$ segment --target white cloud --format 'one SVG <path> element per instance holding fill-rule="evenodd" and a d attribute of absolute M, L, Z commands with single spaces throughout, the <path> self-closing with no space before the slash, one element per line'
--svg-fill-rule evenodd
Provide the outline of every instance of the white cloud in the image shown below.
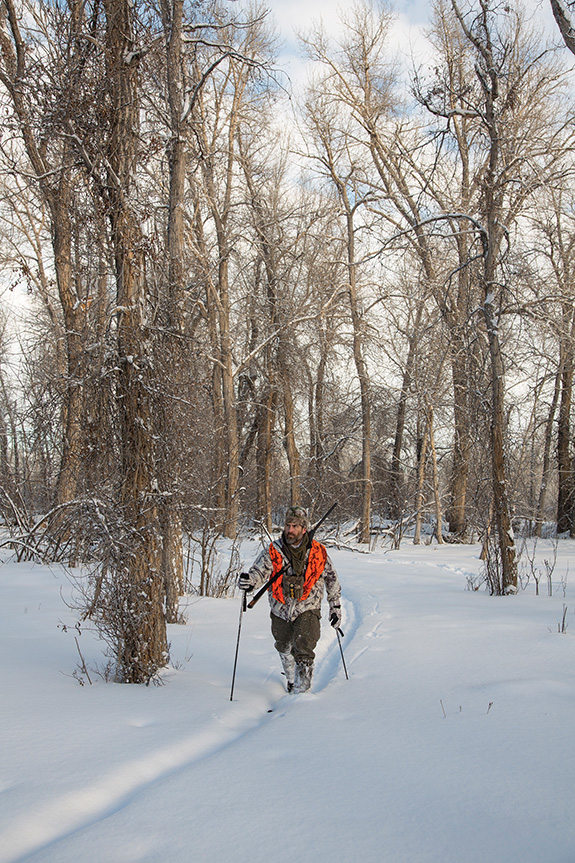
<path fill-rule="evenodd" d="M 297 30 L 304 30 L 320 20 L 329 33 L 336 34 L 339 27 L 339 12 L 351 8 L 354 0 L 343 0 L 339 3 L 332 0 L 268 0 L 267 5 L 277 24 L 281 38 L 286 41 L 286 49 L 288 56 L 295 52 Z M 430 4 L 427 0 L 398 0 L 391 6 L 398 20 L 394 33 L 400 39 L 399 48 L 408 47 L 411 43 L 419 41 L 421 32 L 429 22 Z M 521 4 L 529 14 L 533 15 L 533 22 L 542 26 L 547 32 L 554 33 L 555 27 L 549 0 L 520 0 Z"/>
<path fill-rule="evenodd" d="M 336 37 L 341 29 L 340 15 L 353 7 L 353 0 L 275 0 L 269 0 L 266 4 L 277 31 L 281 46 L 278 63 L 289 77 L 292 87 L 298 90 L 307 80 L 309 66 L 301 50 L 298 40 L 298 34 L 307 32 L 320 22 L 330 37 Z M 397 0 L 391 4 L 395 17 L 389 42 L 407 75 L 410 68 L 423 66 L 429 56 L 430 47 L 425 38 L 425 29 L 429 25 L 430 5 L 429 0 Z M 552 13 L 549 0 L 518 0 L 531 18 L 533 25 L 542 27 L 548 36 L 559 37 Z M 237 0 L 238 5 L 247 5 L 250 0 Z"/>
<path fill-rule="evenodd" d="M 308 65 L 304 57 L 298 41 L 298 34 L 311 30 L 316 24 L 321 24 L 329 36 L 336 38 L 341 30 L 340 15 L 353 6 L 352 0 L 343 0 L 339 3 L 332 0 L 270 0 L 266 5 L 271 14 L 271 18 L 277 30 L 279 39 L 282 45 L 280 54 L 279 63 L 289 76 L 292 84 L 296 89 L 306 82 Z M 428 22 L 429 4 L 423 0 L 406 0 L 396 5 L 395 12 L 396 19 L 392 27 L 390 43 L 406 63 L 421 61 L 427 50 L 423 36 L 423 28 Z"/>

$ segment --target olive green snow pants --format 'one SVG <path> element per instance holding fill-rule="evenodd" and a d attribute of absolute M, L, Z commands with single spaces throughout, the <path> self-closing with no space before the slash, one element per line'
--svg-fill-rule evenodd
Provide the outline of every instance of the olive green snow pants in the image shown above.
<path fill-rule="evenodd" d="M 306 611 L 292 621 L 287 621 L 271 613 L 271 629 L 275 642 L 275 647 L 278 652 L 293 655 L 296 663 L 302 661 L 313 662 L 315 656 L 314 649 L 319 639 L 321 630 L 320 618 L 315 611 Z"/>

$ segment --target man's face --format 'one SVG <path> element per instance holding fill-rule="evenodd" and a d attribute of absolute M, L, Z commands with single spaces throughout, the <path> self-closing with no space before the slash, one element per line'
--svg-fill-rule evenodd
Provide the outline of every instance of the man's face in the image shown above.
<path fill-rule="evenodd" d="M 298 522 L 287 521 L 284 527 L 284 534 L 288 543 L 291 545 L 297 546 L 302 541 L 303 537 L 306 532 L 306 528 Z"/>

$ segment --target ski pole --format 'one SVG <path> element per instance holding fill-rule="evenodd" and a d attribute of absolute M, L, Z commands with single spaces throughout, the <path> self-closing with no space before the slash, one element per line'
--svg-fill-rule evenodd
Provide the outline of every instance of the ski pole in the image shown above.
<path fill-rule="evenodd" d="M 243 595 L 241 601 L 240 612 L 238 630 L 236 648 L 231 688 L 230 701 L 233 701 L 233 696 L 237 664 L 239 648 L 242 619 L 243 613 L 246 608 L 247 590 L 242 590 Z"/>
<path fill-rule="evenodd" d="M 347 681 L 349 678 L 342 648 L 341 637 L 345 637 L 343 631 L 338 627 L 336 630 L 339 646 L 342 661 L 345 674 Z"/>
<path fill-rule="evenodd" d="M 249 609 L 253 608 L 258 601 L 274 583 L 278 579 L 282 576 L 289 567 L 289 564 L 286 564 L 264 584 L 247 605 Z M 332 505 L 318 522 L 313 529 L 308 532 L 310 541 L 313 540 L 315 533 L 320 526 L 337 505 L 337 501 L 332 504 Z"/>

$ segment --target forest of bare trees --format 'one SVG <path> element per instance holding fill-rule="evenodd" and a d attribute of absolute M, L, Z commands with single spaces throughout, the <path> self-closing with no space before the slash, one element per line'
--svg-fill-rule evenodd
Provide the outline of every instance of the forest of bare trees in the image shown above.
<path fill-rule="evenodd" d="M 412 69 L 393 55 L 393 15 L 382 2 L 350 2 L 336 42 L 319 28 L 300 36 L 311 72 L 307 88 L 292 90 L 279 60 L 272 17 L 262 5 L 242 8 L 225 0 L 102 0 L 3 0 L 0 32 L 2 285 L 5 296 L 22 298 L 3 305 L 0 352 L 0 512 L 16 553 L 89 566 L 83 614 L 104 630 L 126 682 L 148 681 L 167 660 L 166 623 L 178 621 L 178 598 L 185 589 L 185 549 L 191 538 L 203 549 L 202 591 L 210 592 L 210 553 L 220 536 L 232 541 L 248 527 L 270 532 L 288 503 L 303 503 L 317 517 L 334 500 L 356 543 L 369 543 L 375 534 L 418 542 L 424 534 L 442 542 L 483 541 L 496 594 L 517 590 L 517 532 L 575 535 L 575 449 L 571 427 L 575 360 L 575 100 L 570 3 L 551 0 L 558 27 L 553 45 L 521 2 L 437 0 L 431 5 L 427 62 Z"/>

